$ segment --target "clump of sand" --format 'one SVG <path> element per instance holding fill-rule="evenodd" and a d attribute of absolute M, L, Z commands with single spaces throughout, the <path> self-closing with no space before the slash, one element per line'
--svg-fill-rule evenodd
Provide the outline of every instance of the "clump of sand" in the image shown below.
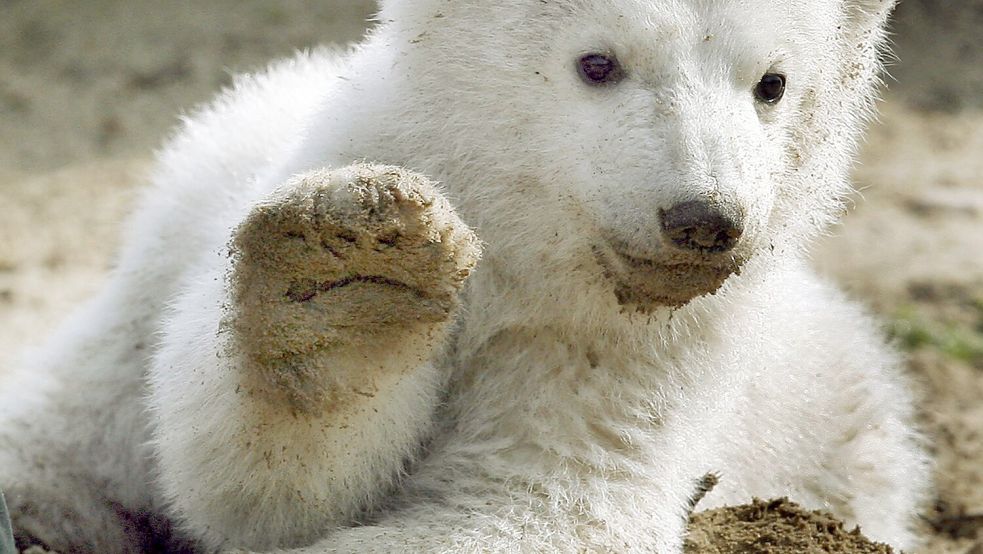
<path fill-rule="evenodd" d="M 890 554 L 894 551 L 886 545 L 872 542 L 863 535 L 858 528 L 847 530 L 841 522 L 828 513 L 806 510 L 786 498 L 767 501 L 756 499 L 750 504 L 716 509 L 692 515 L 684 550 L 686 554 L 817 554 L 824 553 L 865 554 Z"/>

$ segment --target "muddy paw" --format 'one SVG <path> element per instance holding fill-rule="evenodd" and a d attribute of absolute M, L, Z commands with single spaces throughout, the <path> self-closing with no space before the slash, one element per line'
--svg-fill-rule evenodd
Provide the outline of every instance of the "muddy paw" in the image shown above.
<path fill-rule="evenodd" d="M 457 303 L 457 293 L 478 259 L 479 247 L 475 235 L 456 215 L 450 205 L 426 178 L 396 167 L 359 164 L 332 171 L 316 170 L 294 178 L 251 212 L 234 234 L 231 246 L 233 266 L 230 282 L 233 300 L 231 321 L 241 346 L 253 360 L 289 363 L 292 356 L 339 346 L 357 346 L 385 335 L 392 340 L 402 330 L 422 330 L 449 319 Z"/>

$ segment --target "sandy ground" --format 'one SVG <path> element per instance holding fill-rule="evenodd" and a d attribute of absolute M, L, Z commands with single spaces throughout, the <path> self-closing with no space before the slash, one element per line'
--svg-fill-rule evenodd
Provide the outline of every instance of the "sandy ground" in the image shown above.
<path fill-rule="evenodd" d="M 266 59 L 329 40 L 347 41 L 359 36 L 372 5 L 363 1 L 290 0 L 273 4 L 259 0 L 214 0 L 208 3 L 92 0 L 79 4 L 48 0 L 0 1 L 0 267 L 0 369 L 10 365 L 17 350 L 38 343 L 66 313 L 100 287 L 119 241 L 119 223 L 129 208 L 155 148 L 182 111 L 207 98 L 235 72 L 260 67 Z M 898 57 L 880 121 L 872 127 L 855 176 L 860 192 L 847 218 L 814 251 L 815 265 L 876 311 L 910 359 L 909 370 L 919 386 L 921 419 L 938 459 L 936 502 L 924 510 L 929 554 L 983 552 L 983 258 L 983 40 L 983 1 L 907 0 L 898 13 L 896 32 Z"/>

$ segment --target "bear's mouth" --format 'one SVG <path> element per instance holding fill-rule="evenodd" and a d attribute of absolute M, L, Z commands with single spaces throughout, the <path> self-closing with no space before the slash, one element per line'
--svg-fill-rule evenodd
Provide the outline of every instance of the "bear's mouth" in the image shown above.
<path fill-rule="evenodd" d="M 739 274 L 744 260 L 739 256 L 695 255 L 674 254 L 664 258 L 649 258 L 627 253 L 621 248 L 610 244 L 605 247 L 594 247 L 594 253 L 607 278 L 613 282 L 615 295 L 619 304 L 623 306 L 631 306 L 642 312 L 648 312 L 660 307 L 676 308 L 682 306 L 697 297 L 715 293 L 732 274 Z"/>

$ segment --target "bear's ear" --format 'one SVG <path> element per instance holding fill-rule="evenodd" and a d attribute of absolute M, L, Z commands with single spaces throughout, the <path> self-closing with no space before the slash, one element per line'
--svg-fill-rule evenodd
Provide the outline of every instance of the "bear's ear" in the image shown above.
<path fill-rule="evenodd" d="M 835 31 L 836 40 L 829 44 L 823 64 L 831 64 L 818 73 L 816 85 L 803 96 L 801 111 L 809 116 L 793 131 L 795 172 L 788 174 L 784 208 L 775 208 L 782 213 L 795 214 L 787 223 L 789 230 L 802 237 L 815 237 L 818 231 L 837 218 L 850 187 L 849 170 L 858 146 L 860 134 L 873 114 L 886 45 L 886 23 L 898 0 L 836 0 L 840 18 Z"/>
<path fill-rule="evenodd" d="M 862 38 L 871 34 L 877 35 L 877 32 L 885 27 L 890 14 L 897 4 L 897 0 L 845 0 L 846 29 L 850 37 Z"/>

